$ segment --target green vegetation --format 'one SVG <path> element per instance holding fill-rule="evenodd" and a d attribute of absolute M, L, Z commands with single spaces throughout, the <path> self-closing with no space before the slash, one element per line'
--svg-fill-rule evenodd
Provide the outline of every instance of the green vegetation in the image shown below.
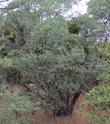
<path fill-rule="evenodd" d="M 110 120 L 110 85 L 106 84 L 102 84 L 98 86 L 90 91 L 88 91 L 90 92 L 86 94 L 87 99 L 86 101 L 86 105 L 89 105 L 91 108 L 91 112 L 90 110 L 89 116 L 92 121 L 96 123 L 97 121 L 97 124 L 105 124 L 103 123 L 109 124 Z"/>
<path fill-rule="evenodd" d="M 38 108 L 50 109 L 55 115 L 60 116 L 64 116 L 71 115 L 75 104 L 81 94 L 85 94 L 87 97 L 86 104 L 94 107 L 90 114 L 97 116 L 97 111 L 103 111 L 103 109 L 107 111 L 107 116 L 96 118 L 97 123 L 100 122 L 100 119 L 107 122 L 108 124 L 109 120 L 108 116 L 110 116 L 109 110 L 110 84 L 110 26 L 110 0 L 98 0 L 90 1 L 88 5 L 88 10 L 87 14 L 72 18 L 72 17 L 68 20 L 64 17 L 64 13 L 70 10 L 72 4 L 76 4 L 78 0 L 20 0 L 12 0 L 7 6 L 6 8 L 2 9 L 0 13 L 0 85 L 18 85 L 24 88 L 23 92 L 18 93 L 9 91 L 5 86 L 4 90 L 1 93 L 1 98 L 8 102 L 0 108 L 0 119 L 1 123 L 6 124 L 8 123 L 13 124 L 27 124 L 27 117 L 22 118 L 22 114 L 18 117 L 16 114 L 23 112 L 21 111 L 30 112 L 37 111 Z M 40 91 L 41 89 L 44 94 L 43 95 L 39 93 L 34 89 L 35 87 L 39 87 Z M 33 89 L 29 87 L 29 83 L 34 85 Z M 14 109 L 14 116 L 9 115 Z M 5 123 L 4 119 L 6 116 L 8 118 Z M 34 104 L 32 101 L 33 99 L 37 101 Z M 35 104 L 39 101 L 39 105 Z"/>

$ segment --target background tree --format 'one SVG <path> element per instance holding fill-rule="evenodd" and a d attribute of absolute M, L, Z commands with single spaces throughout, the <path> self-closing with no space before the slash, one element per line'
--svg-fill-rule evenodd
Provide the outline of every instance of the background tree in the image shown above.
<path fill-rule="evenodd" d="M 99 26 L 97 30 L 97 33 L 98 41 L 100 41 L 100 42 L 104 41 L 106 42 L 110 40 L 110 1 L 108 0 L 104 1 L 106 0 L 96 0 L 94 1 L 90 1 L 89 6 L 89 11 L 88 9 L 89 14 L 93 16 L 93 17 L 97 22 L 97 23 Z"/>

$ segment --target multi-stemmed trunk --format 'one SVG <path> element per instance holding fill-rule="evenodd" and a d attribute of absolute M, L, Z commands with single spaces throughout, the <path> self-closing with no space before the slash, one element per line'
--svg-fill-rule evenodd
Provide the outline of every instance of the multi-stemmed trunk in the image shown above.
<path fill-rule="evenodd" d="M 59 108 L 54 108 L 54 112 L 53 110 L 54 114 L 54 115 L 59 116 L 71 116 L 74 109 L 75 104 L 77 101 L 81 93 L 76 93 L 73 95 L 72 95 L 68 93 L 67 92 L 66 96 L 62 94 L 58 94 L 60 95 L 60 99 L 63 104 L 63 106 L 59 106 Z"/>

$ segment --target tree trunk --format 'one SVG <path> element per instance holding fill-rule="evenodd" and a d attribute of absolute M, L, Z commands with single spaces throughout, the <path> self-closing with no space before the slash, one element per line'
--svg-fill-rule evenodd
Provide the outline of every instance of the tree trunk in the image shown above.
<path fill-rule="evenodd" d="M 53 113 L 54 111 L 54 115 L 59 116 L 71 116 L 74 108 L 75 104 L 77 101 L 81 93 L 76 93 L 73 95 L 72 95 L 68 93 L 66 95 L 66 101 L 63 100 L 62 103 L 64 103 L 64 106 L 59 106 L 59 108 L 54 108 Z"/>
<path fill-rule="evenodd" d="M 72 113 L 75 105 L 80 95 L 80 93 L 75 93 L 75 95 L 70 97 L 69 95 L 67 98 L 66 111 L 67 115 L 70 115 L 70 117 Z"/>

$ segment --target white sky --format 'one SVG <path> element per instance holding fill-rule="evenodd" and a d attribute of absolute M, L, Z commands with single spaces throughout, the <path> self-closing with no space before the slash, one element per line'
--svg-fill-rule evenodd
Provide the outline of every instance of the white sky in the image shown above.
<path fill-rule="evenodd" d="M 87 11 L 87 2 L 91 1 L 89 0 L 80 0 L 82 1 L 77 4 L 79 5 L 75 5 L 71 8 L 73 9 L 67 13 L 66 13 L 65 17 L 66 16 L 68 15 L 69 17 L 69 15 L 76 16 L 79 14 L 85 14 Z M 6 3 L 0 3 L 1 8 L 2 7 L 5 6 L 8 2 L 4 2 Z M 12 0 L 10 0 L 10 1 L 11 1 Z"/>
<path fill-rule="evenodd" d="M 68 17 L 69 15 L 73 16 L 77 16 L 79 14 L 85 14 L 87 11 L 87 3 L 91 0 L 81 0 L 77 5 L 73 5 L 72 10 L 71 10 L 67 13 Z"/>
<path fill-rule="evenodd" d="M 0 7 L 2 7 L 6 6 L 9 2 L 1 2 L 0 5 Z M 12 0 L 8 0 L 10 1 Z M 4 0 L 2 0 L 2 1 L 3 1 Z"/>
<path fill-rule="evenodd" d="M 87 11 L 87 3 L 91 0 L 81 0 L 81 2 L 79 2 L 79 4 L 74 7 L 73 6 L 73 10 L 77 11 L 82 14 L 85 14 Z"/>

